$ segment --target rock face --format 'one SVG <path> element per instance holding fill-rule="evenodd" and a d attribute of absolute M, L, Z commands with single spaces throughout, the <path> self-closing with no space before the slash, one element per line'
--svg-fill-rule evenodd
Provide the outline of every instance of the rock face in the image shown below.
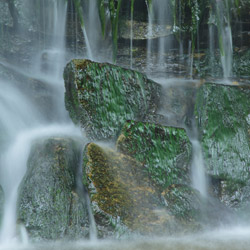
<path fill-rule="evenodd" d="M 115 218 L 119 217 L 124 224 L 129 228 L 133 230 L 138 230 L 141 232 L 149 232 L 155 230 L 158 225 L 158 230 L 169 218 L 160 218 L 155 211 L 163 206 L 154 187 L 150 182 L 148 177 L 143 168 L 143 165 L 131 157 L 118 153 L 111 149 L 103 148 L 91 142 L 87 147 L 87 159 L 86 170 L 92 203 L 96 203 L 101 210 Z"/>
<path fill-rule="evenodd" d="M 172 184 L 179 184 L 190 183 L 189 176 L 190 171 L 189 166 L 191 158 L 191 145 L 184 129 L 179 128 L 167 127 L 151 123 L 144 123 L 142 122 L 128 121 L 122 129 L 122 133 L 118 139 L 117 144 L 118 150 L 125 154 L 129 155 L 145 165 L 145 168 L 148 174 L 161 191 Z"/>
<path fill-rule="evenodd" d="M 244 87 L 226 86 L 206 83 L 198 90 L 195 111 L 196 119 L 201 137 L 203 150 L 208 172 L 212 175 L 228 178 L 232 178 L 241 181 L 245 181 L 249 179 L 250 161 L 250 87 Z"/>
<path fill-rule="evenodd" d="M 126 120 L 134 119 L 143 120 L 147 114 L 155 112 L 159 99 L 159 95 L 160 89 L 159 85 L 148 79 L 141 73 L 105 63 L 98 63 L 87 60 L 73 60 L 65 67 L 64 75 L 66 91 L 65 97 L 66 107 L 69 112 L 72 119 L 75 123 L 79 123 L 85 130 L 88 137 L 94 139 L 109 139 L 116 138 L 121 128 Z"/>
<path fill-rule="evenodd" d="M 247 184 L 250 172 L 250 87 L 228 86 L 206 83 L 198 90 L 195 110 L 196 120 L 200 134 L 207 171 L 211 176 L 220 182 L 220 186 L 219 195 L 223 203 L 230 207 L 237 207 L 240 201 L 244 199 L 242 191 Z"/>
<path fill-rule="evenodd" d="M 76 168 L 79 164 L 79 155 L 77 145 L 72 139 L 51 138 L 35 144 L 32 149 L 28 163 L 28 169 L 26 174 L 20 187 L 20 196 L 18 208 L 18 215 L 19 219 L 25 226 L 31 238 L 36 240 L 45 239 L 57 239 L 65 237 L 71 239 L 87 237 L 88 231 L 88 216 L 86 206 L 80 199 L 75 191 L 75 174 Z"/>
<path fill-rule="evenodd" d="M 86 180 L 90 194 L 91 201 L 94 209 L 94 214 L 97 225 L 102 226 L 108 230 L 114 235 L 118 229 L 127 235 L 130 232 L 139 232 L 145 234 L 158 234 L 171 233 L 200 230 L 203 225 L 209 226 L 213 223 L 218 223 L 218 215 L 213 203 L 201 197 L 198 191 L 187 185 L 183 184 L 173 184 L 169 185 L 164 189 L 157 186 L 148 173 L 144 165 L 130 156 L 118 152 L 112 149 L 105 147 L 105 148 L 93 143 L 91 143 L 86 146 L 84 170 L 86 173 Z M 141 152 L 145 157 L 145 164 L 148 152 Z M 177 182 L 179 180 L 172 180 Z"/>

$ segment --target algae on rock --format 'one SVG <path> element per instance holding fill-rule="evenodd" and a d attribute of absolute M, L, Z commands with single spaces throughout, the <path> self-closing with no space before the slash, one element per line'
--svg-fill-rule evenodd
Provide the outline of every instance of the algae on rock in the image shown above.
<path fill-rule="evenodd" d="M 250 176 L 250 108 L 250 88 L 247 86 L 232 86 L 207 83 L 202 85 L 198 91 L 195 107 L 195 116 L 200 136 L 207 172 L 213 176 L 216 176 L 222 179 L 232 180 L 238 182 L 246 183 Z"/>
<path fill-rule="evenodd" d="M 85 167 L 89 185 L 89 189 L 92 203 L 96 204 L 101 210 L 115 218 L 119 218 L 130 229 L 142 232 L 153 232 L 167 230 L 167 224 L 174 219 L 163 209 L 163 205 L 157 194 L 157 192 L 144 171 L 143 165 L 132 158 L 123 154 L 118 153 L 111 149 L 103 148 L 91 142 L 87 147 L 86 153 L 88 160 L 87 164 Z"/>
<path fill-rule="evenodd" d="M 163 126 L 152 123 L 128 121 L 122 129 L 122 133 L 118 139 L 117 144 L 118 150 L 125 154 L 129 155 L 145 165 L 145 170 L 153 181 L 154 181 L 161 191 L 170 185 L 175 184 L 179 184 L 190 183 L 189 172 L 189 166 L 191 158 L 191 146 L 185 130 L 180 128 L 168 127 Z"/>
<path fill-rule="evenodd" d="M 45 239 L 50 240 L 63 238 L 65 237 L 70 239 L 83 238 L 87 236 L 89 232 L 88 216 L 87 211 L 86 204 L 80 199 L 75 191 L 76 190 L 75 175 L 76 169 L 79 164 L 80 152 L 77 146 L 77 142 L 72 139 L 62 138 L 49 138 L 35 143 L 32 149 L 28 162 L 28 169 L 20 187 L 20 193 L 18 207 L 18 215 L 19 221 L 23 223 L 32 239 L 38 240 Z"/>
<path fill-rule="evenodd" d="M 126 120 L 135 119 L 143 120 L 148 113 L 154 113 L 157 107 L 159 99 L 160 86 L 156 83 L 148 79 L 141 73 L 131 70 L 126 69 L 106 63 L 99 63 L 86 60 L 74 59 L 65 67 L 64 75 L 66 91 L 65 98 L 66 107 L 72 119 L 75 123 L 79 123 L 85 129 L 87 136 L 93 139 L 115 139 Z"/>

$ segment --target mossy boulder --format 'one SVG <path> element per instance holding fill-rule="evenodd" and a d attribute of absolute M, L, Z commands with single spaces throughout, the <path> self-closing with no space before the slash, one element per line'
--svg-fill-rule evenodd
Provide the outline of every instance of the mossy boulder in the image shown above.
<path fill-rule="evenodd" d="M 160 86 L 154 82 L 146 78 L 146 76 L 138 72 L 126 69 L 106 63 L 98 63 L 87 60 L 73 59 L 66 67 L 64 72 L 65 86 L 66 90 L 65 99 L 66 107 L 73 121 L 80 124 L 85 130 L 88 137 L 94 139 L 109 139 L 116 138 L 121 128 L 126 120 L 134 119 L 143 120 L 148 113 L 154 113 L 157 107 L 159 99 Z"/>
<path fill-rule="evenodd" d="M 189 186 L 180 184 L 173 184 L 166 189 L 162 192 L 162 196 L 165 201 L 166 208 L 170 211 L 173 216 L 178 220 L 181 225 L 186 226 L 191 226 L 193 230 L 198 230 L 201 226 L 201 221 L 204 214 L 205 199 L 200 196 L 199 192 Z"/>
<path fill-rule="evenodd" d="M 146 122 L 142 122 L 128 121 L 124 126 L 121 134 L 117 141 L 117 147 L 119 151 L 134 158 L 145 166 L 145 170 L 161 191 L 173 184 L 179 184 L 190 183 L 189 176 L 189 167 L 192 153 L 192 148 L 185 130 L 180 128 L 168 127 Z"/>
<path fill-rule="evenodd" d="M 200 135 L 201 141 L 206 167 L 209 174 L 225 179 L 231 179 L 242 182 L 246 182 L 249 178 L 250 170 L 250 86 L 230 86 L 207 83 L 199 88 L 197 95 L 195 107 L 195 115 L 198 128 Z"/>
<path fill-rule="evenodd" d="M 89 230 L 88 216 L 85 203 L 79 197 L 76 192 L 76 186 L 75 175 L 77 166 L 79 166 L 80 151 L 77 142 L 71 139 L 63 138 L 51 138 L 40 141 L 37 141 L 32 148 L 28 162 L 28 167 L 27 172 L 20 186 L 20 193 L 18 205 L 18 217 L 20 222 L 24 224 L 30 237 L 34 240 L 48 240 L 64 238 L 74 239 L 86 237 Z"/>
<path fill-rule="evenodd" d="M 234 54 L 234 60 L 233 69 L 235 74 L 240 77 L 249 77 L 250 73 L 250 49 L 247 50 L 237 51 L 238 52 Z M 249 40 L 250 42 L 250 37 Z"/>
<path fill-rule="evenodd" d="M 141 232 L 154 232 L 163 230 L 167 228 L 165 224 L 169 223 L 172 219 L 166 212 L 164 216 L 158 211 L 165 211 L 162 203 L 156 190 L 153 185 L 152 185 L 142 164 L 130 157 L 115 151 L 109 148 L 103 148 L 91 142 L 87 147 L 86 152 L 87 156 L 87 160 L 85 168 L 88 180 L 90 195 L 92 203 L 97 205 L 99 209 L 108 214 L 114 218 L 119 218 L 129 229 Z"/>

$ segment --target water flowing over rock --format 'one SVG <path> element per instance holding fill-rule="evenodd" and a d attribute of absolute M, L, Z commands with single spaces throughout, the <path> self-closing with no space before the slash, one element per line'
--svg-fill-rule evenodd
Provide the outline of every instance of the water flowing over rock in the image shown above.
<path fill-rule="evenodd" d="M 120 217 L 121 221 L 130 229 L 142 231 L 149 231 L 153 232 L 157 227 L 157 222 L 159 219 L 159 227 L 160 225 L 160 219 L 154 211 L 161 207 L 161 203 L 154 187 L 150 182 L 146 174 L 143 169 L 143 165 L 131 157 L 118 153 L 111 149 L 101 147 L 93 143 L 92 143 L 87 146 L 87 158 L 86 171 L 89 182 L 89 189 L 92 202 L 97 204 L 102 211 L 116 218 Z"/>
<path fill-rule="evenodd" d="M 159 93 L 160 89 L 159 85 L 148 79 L 141 73 L 105 63 L 98 63 L 87 60 L 73 60 L 65 67 L 64 75 L 66 91 L 65 100 L 67 109 L 73 121 L 80 124 L 85 130 L 88 137 L 95 139 L 109 139 L 116 138 L 121 128 L 126 120 L 135 119 L 143 120 L 147 114 L 155 112 L 159 98 Z"/>
<path fill-rule="evenodd" d="M 34 240 L 48 240 L 64 238 L 75 239 L 83 238 L 87 236 L 89 232 L 87 208 L 83 201 L 81 201 L 76 191 L 76 183 L 75 178 L 76 170 L 79 164 L 79 158 L 80 154 L 77 142 L 72 139 L 60 138 L 51 138 L 40 141 L 37 141 L 32 148 L 28 163 L 28 169 L 20 188 L 20 195 L 18 208 L 19 222 L 24 224 L 29 235 Z"/>

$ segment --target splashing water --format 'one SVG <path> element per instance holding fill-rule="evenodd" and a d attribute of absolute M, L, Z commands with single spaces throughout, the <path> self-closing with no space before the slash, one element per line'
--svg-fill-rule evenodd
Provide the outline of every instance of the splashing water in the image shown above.
<path fill-rule="evenodd" d="M 216 13 L 217 19 L 218 35 L 220 52 L 224 78 L 226 79 L 232 76 L 232 71 L 233 53 L 233 49 L 232 34 L 230 22 L 229 7 L 230 4 L 229 1 L 223 1 L 219 0 L 221 1 L 215 1 L 216 5 Z"/>
<path fill-rule="evenodd" d="M 205 166 L 203 158 L 201 146 L 199 141 L 194 139 L 191 140 L 193 150 L 192 169 L 192 181 L 193 187 L 199 191 L 202 196 L 206 198 L 207 196 L 207 182 L 205 172 Z"/>

